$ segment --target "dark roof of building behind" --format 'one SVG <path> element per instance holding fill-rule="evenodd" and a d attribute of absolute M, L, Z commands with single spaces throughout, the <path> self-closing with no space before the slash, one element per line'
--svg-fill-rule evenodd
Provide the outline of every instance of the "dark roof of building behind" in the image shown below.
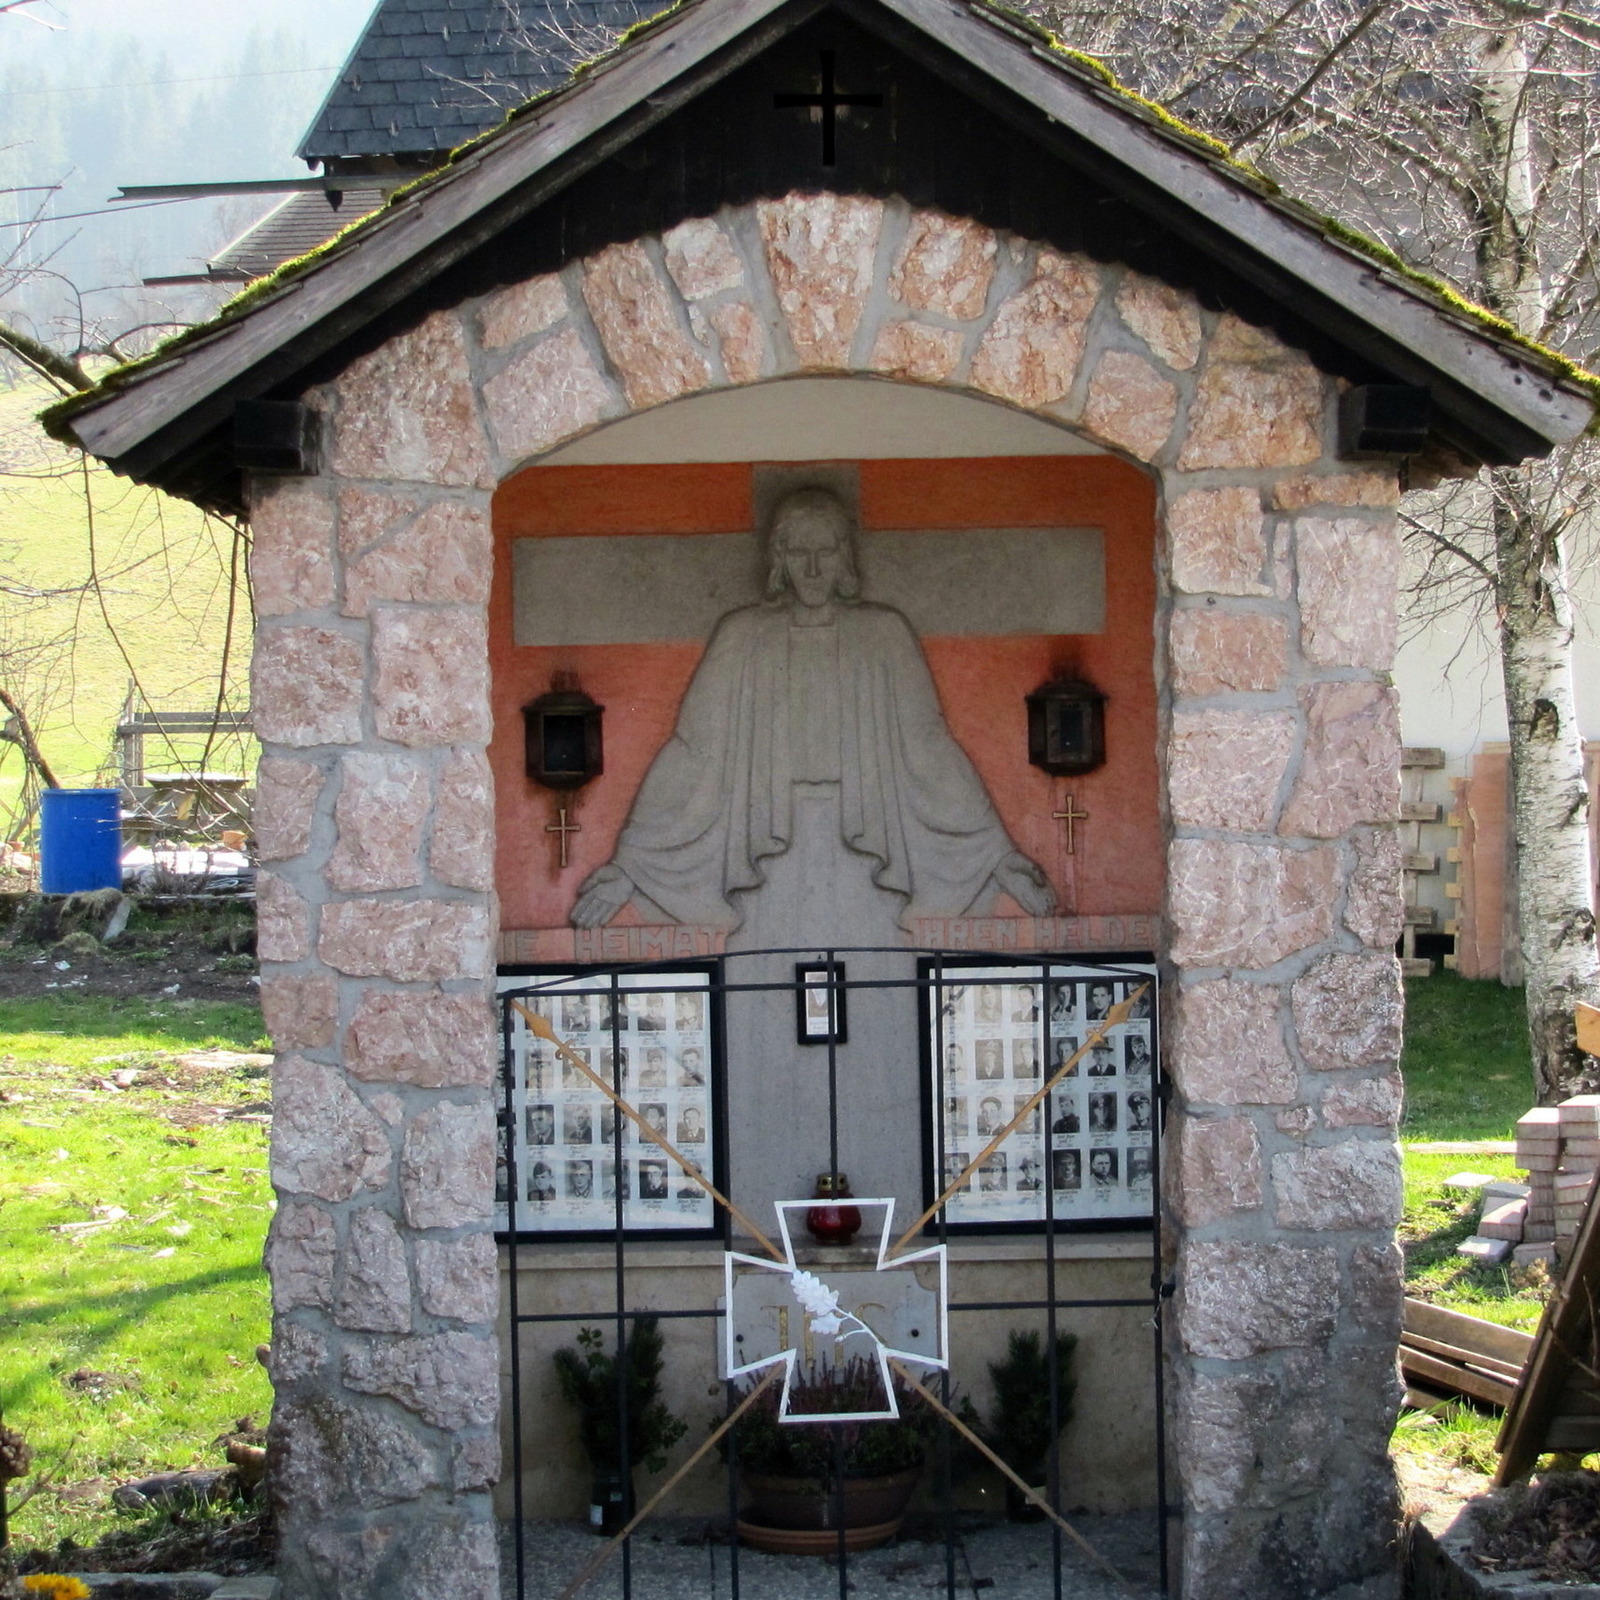
<path fill-rule="evenodd" d="M 658 0 L 465 0 L 381 0 L 297 152 L 307 162 L 446 152 L 498 123 L 509 108 L 564 82 L 578 63 L 602 52 L 625 28 L 661 7 Z"/>
<path fill-rule="evenodd" d="M 291 195 L 237 237 L 207 264 L 213 273 L 257 278 L 311 251 L 346 226 L 377 209 L 386 199 L 386 190 L 375 188 L 344 191 L 340 205 L 335 210 L 324 193 L 299 193 Z"/>

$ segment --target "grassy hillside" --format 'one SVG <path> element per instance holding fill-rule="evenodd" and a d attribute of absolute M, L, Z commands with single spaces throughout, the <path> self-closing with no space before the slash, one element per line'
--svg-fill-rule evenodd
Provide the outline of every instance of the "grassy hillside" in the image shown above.
<path fill-rule="evenodd" d="M 152 709 L 200 709 L 215 701 L 227 632 L 234 536 L 231 528 L 182 502 L 123 480 L 49 444 L 30 419 L 49 396 L 35 387 L 0 392 L 0 682 L 26 702 L 48 759 L 65 785 L 91 783 L 113 771 L 112 730 L 131 682 L 137 681 Z M 250 620 L 240 572 L 228 679 L 231 703 L 245 706 Z M 20 786 L 21 762 L 15 746 L 0 742 L 0 840 Z M 213 770 L 242 771 L 253 757 L 236 742 L 215 749 L 208 763 Z M 154 770 L 198 756 L 198 746 L 174 753 L 150 743 L 146 765 Z M 85 584 L 98 572 L 99 589 Z"/>

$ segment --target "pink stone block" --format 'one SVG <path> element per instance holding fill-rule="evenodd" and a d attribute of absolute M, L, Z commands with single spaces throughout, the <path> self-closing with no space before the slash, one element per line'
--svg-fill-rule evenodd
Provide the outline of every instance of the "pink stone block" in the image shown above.
<path fill-rule="evenodd" d="M 1513 1246 L 1508 1240 L 1477 1236 L 1467 1239 L 1457 1246 L 1455 1253 L 1487 1265 L 1499 1265 L 1509 1258 Z"/>
<path fill-rule="evenodd" d="M 1273 1156 L 1271 1166 L 1275 1221 L 1280 1228 L 1320 1231 L 1351 1229 L 1392 1229 L 1401 1217 L 1402 1181 L 1398 1149 L 1392 1141 L 1353 1138 L 1337 1144 L 1310 1147 Z"/>
<path fill-rule="evenodd" d="M 1372 468 L 1341 473 L 1311 474 L 1280 477 L 1274 486 L 1273 503 L 1277 509 L 1288 511 L 1304 510 L 1316 506 L 1354 506 L 1384 508 L 1394 505 L 1399 497 L 1399 480 L 1393 469 Z"/>
<path fill-rule="evenodd" d="M 277 874 L 260 871 L 256 881 L 257 928 L 257 953 L 262 962 L 292 962 L 305 959 L 310 954 L 310 915 L 308 903 L 293 886 Z"/>
<path fill-rule="evenodd" d="M 476 902 L 427 900 L 393 901 L 352 900 L 324 906 L 318 948 L 321 959 L 332 968 L 352 976 L 385 977 L 404 982 L 487 977 L 490 965 L 488 908 Z"/>
<path fill-rule="evenodd" d="M 1552 1142 L 1559 1140 L 1560 1119 L 1558 1107 L 1536 1107 L 1520 1116 L 1516 1124 L 1516 1135 L 1519 1140 L 1540 1141 L 1547 1139 Z"/>
<path fill-rule="evenodd" d="M 935 311 L 956 320 L 973 320 L 983 312 L 995 270 L 998 246 L 994 233 L 980 224 L 931 211 L 914 212 L 889 278 L 889 293 L 903 304 L 914 308 Z"/>
<path fill-rule="evenodd" d="M 308 848 L 316 804 L 324 782 L 323 770 L 312 763 L 263 755 L 258 765 L 256 797 L 251 817 L 257 856 L 262 861 L 280 861 L 303 854 Z"/>
<path fill-rule="evenodd" d="M 1112 350 L 1104 352 L 1093 371 L 1081 421 L 1086 430 L 1101 440 L 1124 449 L 1140 461 L 1152 461 L 1170 436 L 1178 405 L 1178 388 L 1143 358 L 1128 351 Z"/>
<path fill-rule="evenodd" d="M 390 1180 L 392 1160 L 389 1136 L 382 1122 L 351 1092 L 339 1070 L 294 1054 L 277 1059 L 272 1075 L 273 1129 L 271 1152 L 272 1181 L 281 1194 L 304 1193 L 332 1203 L 348 1200 L 361 1190 L 383 1189 Z"/>
<path fill-rule="evenodd" d="M 1319 1106 L 1324 1120 L 1330 1128 L 1371 1126 L 1393 1131 L 1398 1123 L 1403 1095 L 1401 1080 L 1397 1072 L 1333 1083 L 1324 1093 Z"/>
<path fill-rule="evenodd" d="M 884 323 L 874 344 L 868 363 L 872 370 L 907 380 L 934 383 L 944 381 L 955 369 L 962 355 L 963 336 L 953 330 L 936 328 L 903 320 L 891 320 Z"/>
<path fill-rule="evenodd" d="M 1030 409 L 1059 403 L 1067 397 L 1082 358 L 1087 324 L 1099 297 L 1101 280 L 1098 272 L 1088 261 L 1042 249 L 1037 257 L 1032 281 L 1006 299 L 996 312 L 971 364 L 971 381 L 975 387 Z"/>
<path fill-rule="evenodd" d="M 1189 414 L 1189 425 L 1178 459 L 1179 470 L 1275 468 L 1308 464 L 1321 457 L 1324 379 L 1308 362 L 1295 361 L 1280 367 L 1248 365 L 1211 358 L 1203 372 Z"/>
<path fill-rule="evenodd" d="M 1175 497 L 1167 513 L 1167 524 L 1173 587 L 1188 594 L 1216 593 L 1252 597 L 1270 597 L 1273 591 L 1266 569 L 1268 548 L 1259 490 L 1250 487 L 1193 490 Z"/>
<path fill-rule="evenodd" d="M 1268 966 L 1290 954 L 1320 944 L 1332 934 L 1332 911 L 1338 868 L 1336 852 L 1326 847 L 1301 851 L 1233 841 L 1178 839 L 1169 848 L 1169 916 L 1173 934 L 1170 958 L 1180 966 Z"/>
<path fill-rule="evenodd" d="M 673 301 L 644 248 L 638 244 L 617 244 L 602 251 L 584 264 L 583 294 L 599 337 L 621 380 L 630 405 L 636 409 L 658 404 L 704 387 L 710 380 L 710 368 L 678 323 Z"/>
<path fill-rule="evenodd" d="M 812 195 L 792 194 L 780 200 L 757 202 L 756 213 L 772 284 L 787 327 L 801 369 L 837 369 L 847 366 L 851 344 L 863 313 L 872 281 L 883 215 L 882 201 L 824 193 Z"/>
<path fill-rule="evenodd" d="M 270 1278 L 273 1310 L 279 1314 L 300 1308 L 329 1309 L 332 1301 L 334 1271 L 337 1252 L 335 1226 L 330 1214 L 322 1206 L 288 1200 L 279 1205 L 269 1228 L 264 1254 Z"/>
<path fill-rule="evenodd" d="M 1364 668 L 1385 673 L 1391 668 L 1397 641 L 1399 541 L 1393 520 L 1299 518 L 1296 523 L 1296 550 L 1303 653 L 1315 665 Z"/>
<path fill-rule="evenodd" d="M 1277 813 L 1280 787 L 1298 731 L 1294 717 L 1286 712 L 1201 711 L 1175 713 L 1168 749 L 1168 783 L 1172 820 L 1176 826 L 1246 832 L 1270 832 Z"/>
<path fill-rule="evenodd" d="M 662 237 L 663 251 L 668 270 L 684 300 L 691 302 L 741 287 L 745 280 L 745 269 L 741 256 L 729 235 L 712 218 L 690 219 L 667 231 Z"/>
<path fill-rule="evenodd" d="M 1327 955 L 1310 967 L 1293 985 L 1291 996 L 1297 1042 L 1306 1065 L 1315 1071 L 1393 1069 L 1399 1058 L 1403 1007 L 1398 962 L 1390 952 L 1351 954 L 1341 952 Z"/>
<path fill-rule="evenodd" d="M 1398 697 L 1389 685 L 1370 682 L 1338 682 L 1303 685 L 1298 696 L 1305 717 L 1306 735 L 1299 772 L 1278 829 L 1285 836 L 1337 838 L 1360 823 L 1392 823 L 1398 816 L 1400 779 L 1400 735 Z"/>
<path fill-rule="evenodd" d="M 345 1329 L 385 1333 L 406 1333 L 412 1328 L 411 1285 L 404 1244 L 393 1220 L 381 1209 L 370 1206 L 358 1209 L 350 1216 L 339 1284 L 333 1307 L 335 1321 Z"/>
<path fill-rule="evenodd" d="M 263 975 L 259 991 L 265 1029 L 277 1050 L 325 1048 L 333 1043 L 338 1015 L 338 984 L 332 977 L 317 974 L 297 975 Z"/>
<path fill-rule="evenodd" d="M 1225 1240 L 1211 1241 L 1189 1240 L 1179 1259 L 1178 1335 L 1189 1354 L 1236 1362 L 1268 1351 L 1316 1346 L 1329 1337 L 1337 1322 L 1340 1304 L 1340 1259 L 1334 1248 Z"/>
<path fill-rule="evenodd" d="M 1172 611 L 1169 634 L 1169 663 L 1174 693 L 1184 699 L 1234 692 L 1273 692 L 1281 686 L 1287 673 L 1288 629 L 1282 617 L 1253 612 L 1235 612 L 1210 607 Z"/>
<path fill-rule="evenodd" d="M 1395 826 L 1356 829 L 1350 838 L 1356 853 L 1356 866 L 1348 886 L 1344 924 L 1368 947 L 1377 950 L 1391 949 L 1402 933 L 1404 908 L 1401 875 L 1401 846 Z"/>
<path fill-rule="evenodd" d="M 1117 309 L 1125 326 L 1144 343 L 1159 360 L 1175 370 L 1189 370 L 1196 364 L 1200 353 L 1203 331 L 1198 309 L 1188 293 L 1156 280 L 1129 271 L 1125 276 L 1116 298 Z"/>
<path fill-rule="evenodd" d="M 558 274 L 547 274 L 512 285 L 489 296 L 479 310 L 478 317 L 480 344 L 486 349 L 497 349 L 548 330 L 568 315 L 569 307 L 565 288 Z"/>
<path fill-rule="evenodd" d="M 1560 1127 L 1564 1133 L 1570 1127 L 1582 1125 L 1600 1126 L 1600 1096 L 1585 1094 L 1569 1097 L 1556 1107 Z"/>
<path fill-rule="evenodd" d="M 401 1162 L 401 1193 L 407 1223 L 414 1228 L 451 1228 L 489 1223 L 492 1215 L 495 1162 L 495 1129 L 492 1109 L 486 1097 L 472 1105 L 442 1104 L 416 1115 L 407 1126 Z"/>
<path fill-rule="evenodd" d="M 456 312 L 440 311 L 350 364 L 336 381 L 339 402 L 331 451 L 332 470 L 344 477 L 493 487 L 493 476 L 478 419 L 463 333 Z"/>
<path fill-rule="evenodd" d="M 252 491 L 250 572 L 256 614 L 262 618 L 330 606 L 334 593 L 334 502 L 330 486 L 322 480 L 257 479 Z"/>
<path fill-rule="evenodd" d="M 338 535 L 340 552 L 347 557 L 360 554 L 396 528 L 416 515 L 421 503 L 416 497 L 357 485 L 342 487 L 338 497 Z"/>
<path fill-rule="evenodd" d="M 429 868 L 437 879 L 453 886 L 487 891 L 493 887 L 495 846 L 492 777 L 486 757 L 478 751 L 453 752 L 440 777 L 429 852 Z"/>
<path fill-rule="evenodd" d="M 1298 1094 L 1298 1075 L 1285 1046 L 1280 1014 L 1282 995 L 1278 988 L 1223 978 L 1182 987 L 1177 994 L 1174 1020 L 1176 1037 L 1170 1060 L 1176 1082 L 1187 1102 L 1225 1105 L 1286 1104 Z"/>
<path fill-rule="evenodd" d="M 442 608 L 421 611 L 383 609 L 373 613 L 374 721 L 379 736 L 412 747 L 459 744 L 486 746 L 491 732 L 488 692 L 487 630 L 483 612 L 475 608 Z"/>
<path fill-rule="evenodd" d="M 1172 1131 L 1176 1133 L 1178 1207 L 1187 1226 L 1197 1227 L 1242 1210 L 1258 1209 L 1263 1201 L 1263 1170 L 1259 1137 L 1254 1123 L 1246 1116 L 1235 1115 L 1215 1118 L 1184 1117 L 1175 1121 Z"/>
<path fill-rule="evenodd" d="M 489 1003 L 481 994 L 368 991 L 362 998 L 346 1035 L 346 1070 L 364 1081 L 408 1084 L 420 1088 L 487 1087 L 493 1076 L 496 1046 L 495 1020 Z"/>
<path fill-rule="evenodd" d="M 1476 1232 L 1481 1237 L 1504 1240 L 1515 1243 L 1521 1240 L 1526 1219 L 1526 1206 L 1520 1202 L 1509 1202 L 1485 1212 L 1480 1219 Z"/>
<path fill-rule="evenodd" d="M 717 338 L 724 371 L 729 382 L 737 384 L 751 383 L 761 377 L 766 369 L 769 347 L 765 325 L 753 306 L 744 301 L 730 301 L 711 308 L 705 315 Z"/>
<path fill-rule="evenodd" d="M 341 761 L 341 788 L 335 807 L 337 842 L 324 871 L 329 884 L 342 891 L 372 891 L 413 887 L 422 883 L 421 846 L 431 802 L 431 775 L 412 758 L 351 752 Z"/>
<path fill-rule="evenodd" d="M 446 1240 L 419 1238 L 416 1244 L 418 1294 L 423 1308 L 430 1315 L 468 1322 L 493 1323 L 500 1306 L 498 1253 L 493 1235 L 481 1232 Z M 498 1470 L 498 1446 L 493 1466 Z"/>
<path fill-rule="evenodd" d="M 343 610 L 346 615 L 363 616 L 376 601 L 481 605 L 488 603 L 492 565 L 492 541 L 487 504 L 445 501 L 436 503 L 350 564 L 345 577 Z"/>
<path fill-rule="evenodd" d="M 489 425 L 501 453 L 516 463 L 542 452 L 624 409 L 621 399 L 602 376 L 578 333 L 571 328 L 538 342 L 520 354 L 483 386 L 484 402 Z"/>
<path fill-rule="evenodd" d="M 252 665 L 252 709 L 256 734 L 263 742 L 303 747 L 325 744 L 350 744 L 360 742 L 365 659 L 363 649 L 357 640 L 322 628 L 270 625 L 258 630 Z"/>

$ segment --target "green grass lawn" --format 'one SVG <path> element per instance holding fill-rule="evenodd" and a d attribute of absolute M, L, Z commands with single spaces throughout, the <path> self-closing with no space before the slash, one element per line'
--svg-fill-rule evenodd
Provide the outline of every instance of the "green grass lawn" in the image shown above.
<path fill-rule="evenodd" d="M 264 1068 L 207 1069 L 179 1059 L 209 1046 L 247 1052 L 261 1046 L 259 1012 L 249 1005 L 50 996 L 0 1006 L 0 1395 L 7 1421 L 29 1437 L 40 1465 L 61 1483 L 126 1478 L 150 1469 L 223 1464 L 210 1443 L 244 1414 L 265 1421 L 272 1392 L 253 1351 L 268 1335 L 268 1299 L 260 1252 L 270 1210 Z M 21 1509 L 13 1531 L 19 1544 L 51 1545 L 68 1532 L 81 1542 L 123 1519 L 98 1496 L 65 1500 L 46 1492 Z M 131 1070 L 138 1078 L 124 1091 L 96 1085 Z"/>
<path fill-rule="evenodd" d="M 1432 1142 L 1504 1141 L 1512 1137 L 1515 1121 L 1533 1102 L 1523 992 L 1488 982 L 1466 982 L 1449 972 L 1407 983 L 1407 1022 L 1403 1067 L 1406 1101 L 1401 1130 L 1405 1191 L 1400 1238 L 1405 1253 L 1407 1294 L 1531 1333 L 1538 1325 L 1548 1281 L 1542 1271 L 1480 1265 L 1454 1253 L 1457 1245 L 1474 1232 L 1480 1206 L 1477 1191 L 1446 1188 L 1443 1180 L 1464 1170 L 1521 1182 L 1524 1177 L 1509 1154 L 1485 1152 L 1432 1152 L 1411 1147 Z M 1455 1469 L 1483 1475 L 1493 1471 L 1499 1413 L 1462 1403 L 1445 1405 L 1430 1413 L 1404 1412 L 1395 1436 L 1395 1452 L 1425 1479 Z"/>

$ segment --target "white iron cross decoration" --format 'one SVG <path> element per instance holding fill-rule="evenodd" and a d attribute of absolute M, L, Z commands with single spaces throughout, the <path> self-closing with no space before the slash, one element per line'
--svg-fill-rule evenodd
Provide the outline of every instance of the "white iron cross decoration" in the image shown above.
<path fill-rule="evenodd" d="M 726 1252 L 723 1375 L 732 1380 L 782 1364 L 785 1372 L 778 1419 L 787 1423 L 866 1421 L 899 1417 L 890 1359 L 938 1371 L 948 1368 L 948 1264 L 945 1246 L 937 1245 L 889 1258 L 894 1199 L 851 1200 L 864 1214 L 877 1207 L 884 1212 L 876 1262 L 872 1267 L 841 1267 L 822 1272 L 805 1269 L 796 1259 L 789 1214 L 812 1209 L 815 1199 L 775 1203 L 784 1260 Z M 802 1350 L 810 1367 L 819 1341 L 828 1341 L 839 1358 L 864 1357 L 876 1365 L 885 1398 L 885 1409 L 846 1413 L 795 1412 L 791 1393 Z M 928 1288 L 915 1270 L 920 1264 L 936 1267 L 936 1287 Z M 777 1336 L 769 1337 L 752 1332 L 758 1322 Z M 882 1334 L 862 1314 L 875 1311 Z"/>

